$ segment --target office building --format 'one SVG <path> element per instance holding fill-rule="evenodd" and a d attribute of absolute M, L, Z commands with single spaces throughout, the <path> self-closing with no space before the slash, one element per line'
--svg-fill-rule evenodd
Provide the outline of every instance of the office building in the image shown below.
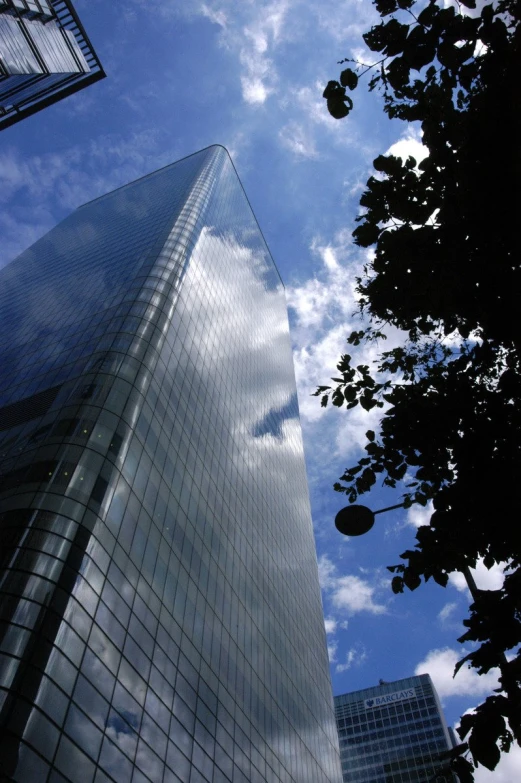
<path fill-rule="evenodd" d="M 380 685 L 335 697 L 335 708 L 340 747 L 342 770 L 344 783 L 442 783 L 450 783 L 454 780 L 451 774 L 441 772 L 448 762 L 440 759 L 440 754 L 454 747 L 440 705 L 439 700 L 429 675 L 423 674 L 388 683 L 380 681 Z"/>
<path fill-rule="evenodd" d="M 22 783 L 145 783 L 342 783 L 283 286 L 227 152 L 215 145 L 83 206 L 0 272 L 1 373 L 0 406 L 0 525 L 4 546 L 1 557 L 0 763 L 7 778 Z"/>
<path fill-rule="evenodd" d="M 7 127 L 104 77 L 104 71 L 70 0 L 0 0 L 0 129 Z"/>

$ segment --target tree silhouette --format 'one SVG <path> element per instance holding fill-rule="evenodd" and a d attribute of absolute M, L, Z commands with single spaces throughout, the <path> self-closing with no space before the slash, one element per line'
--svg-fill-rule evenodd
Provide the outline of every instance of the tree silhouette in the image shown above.
<path fill-rule="evenodd" d="M 346 470 L 334 489 L 346 493 L 350 502 L 371 489 L 379 476 L 385 486 L 404 488 L 405 504 L 433 502 L 435 510 L 428 525 L 418 528 L 415 548 L 400 555 L 404 563 L 394 566 L 393 591 L 413 590 L 431 577 L 444 587 L 451 573 L 474 567 L 480 557 L 488 569 L 497 563 L 507 564 L 505 582 L 501 590 L 475 592 L 461 642 L 474 643 L 473 651 L 457 664 L 473 666 L 480 675 L 499 665 L 501 688 L 461 721 L 460 736 L 467 739 L 474 763 L 492 770 L 514 741 L 521 745 L 521 526 L 518 521 L 517 479 L 521 474 L 521 265 L 518 247 L 521 117 L 519 96 L 520 52 L 520 3 L 510 0 L 476 6 L 475 0 L 445 7 L 444 1 L 374 0 L 382 21 L 363 36 L 367 47 L 380 57 L 368 65 L 352 61 L 324 91 L 330 113 L 340 119 L 355 110 L 348 94 L 367 73 L 369 89 L 381 92 L 388 117 L 420 122 L 427 155 L 423 161 L 381 155 L 373 162 L 378 175 L 370 177 L 360 203 L 365 210 L 353 235 L 356 245 L 376 248 L 356 286 L 366 327 L 349 335 L 349 345 L 385 339 L 386 326 L 398 327 L 406 334 L 402 346 L 380 353 L 374 372 L 367 365 L 354 366 L 350 355 L 341 356 L 334 384 L 317 389 L 323 405 L 384 409 L 379 433 L 367 432 L 366 456 Z M 461 754 L 451 762 L 462 783 L 473 781 L 473 765 Z M 413 478 L 403 487 L 404 476 Z"/>

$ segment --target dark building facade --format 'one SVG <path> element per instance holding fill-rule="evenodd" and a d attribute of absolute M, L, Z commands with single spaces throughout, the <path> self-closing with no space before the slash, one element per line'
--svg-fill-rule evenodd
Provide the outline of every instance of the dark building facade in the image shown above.
<path fill-rule="evenodd" d="M 335 708 L 340 747 L 343 779 L 344 783 L 445 783 L 453 783 L 454 778 L 450 774 L 439 772 L 448 763 L 439 756 L 454 746 L 434 687 L 429 675 L 423 674 L 335 697 Z"/>
<path fill-rule="evenodd" d="M 104 77 L 105 73 L 70 0 L 0 0 L 0 129 L 7 127 Z"/>
<path fill-rule="evenodd" d="M 2 539 L 0 586 L 0 756 L 4 778 L 22 783 L 145 783 L 341 783 L 341 774 L 284 294 L 280 279 L 226 150 L 215 145 L 85 205 L 0 272 L 1 373 L 0 408 L 0 527 Z"/>

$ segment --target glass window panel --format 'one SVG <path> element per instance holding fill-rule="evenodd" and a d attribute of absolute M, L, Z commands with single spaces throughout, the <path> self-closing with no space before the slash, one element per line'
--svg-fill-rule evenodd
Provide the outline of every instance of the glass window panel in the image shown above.
<path fill-rule="evenodd" d="M 37 695 L 34 703 L 47 713 L 47 714 L 56 724 L 61 725 L 65 716 L 69 701 L 65 693 L 52 682 L 49 678 L 44 675 L 41 679 Z"/>
<path fill-rule="evenodd" d="M 69 737 L 73 739 L 78 746 L 90 756 L 93 760 L 97 760 L 103 736 L 103 734 L 85 714 L 84 712 L 72 704 L 69 710 L 65 726 L 65 730 Z"/>
<path fill-rule="evenodd" d="M 179 747 L 171 742 L 168 743 L 167 763 L 176 773 L 179 777 L 180 780 L 185 781 L 189 780 L 191 765 L 189 760 L 180 749 Z"/>
<path fill-rule="evenodd" d="M 54 763 L 58 769 L 67 777 L 75 783 L 84 783 L 91 783 L 94 777 L 95 769 L 94 763 L 73 743 L 66 736 L 62 735 Z"/>
<path fill-rule="evenodd" d="M 45 780 L 49 769 L 49 764 L 32 750 L 24 743 L 20 743 L 18 762 L 16 769 L 16 778 L 17 782 L 30 781 Z"/>
<path fill-rule="evenodd" d="M 53 649 L 49 657 L 45 671 L 51 679 L 58 683 L 61 689 L 70 694 L 72 692 L 77 676 L 77 670 L 69 660 L 57 649 Z"/>
<path fill-rule="evenodd" d="M 101 664 L 109 670 L 112 674 L 116 674 L 120 664 L 121 654 L 116 646 L 110 639 L 97 625 L 93 625 L 89 641 L 89 646 Z M 101 673 L 101 669 L 98 669 L 98 662 L 94 659 L 89 657 L 90 665 L 90 671 Z"/>
<path fill-rule="evenodd" d="M 135 763 L 140 770 L 147 775 L 150 780 L 154 781 L 158 781 L 162 779 L 164 767 L 164 763 L 153 751 L 147 744 L 140 740 L 138 746 L 135 761 Z"/>
<path fill-rule="evenodd" d="M 100 767 L 112 778 L 120 783 L 130 783 L 133 769 L 132 765 L 130 761 L 108 736 L 104 740 L 99 760 Z M 116 732 L 115 728 L 111 731 Z"/>
<path fill-rule="evenodd" d="M 23 739 L 51 763 L 58 743 L 59 735 L 58 729 L 37 709 L 32 709 L 23 734 Z"/>
<path fill-rule="evenodd" d="M 109 703 L 89 681 L 81 674 L 79 674 L 73 696 L 74 700 L 90 718 L 95 723 L 102 729 L 105 725 L 109 707 Z M 100 669 L 97 673 L 90 671 L 91 675 L 95 674 L 99 675 L 92 681 L 96 683 L 96 687 L 100 687 L 105 693 L 110 692 L 111 679 L 108 687 L 99 679 Z"/>

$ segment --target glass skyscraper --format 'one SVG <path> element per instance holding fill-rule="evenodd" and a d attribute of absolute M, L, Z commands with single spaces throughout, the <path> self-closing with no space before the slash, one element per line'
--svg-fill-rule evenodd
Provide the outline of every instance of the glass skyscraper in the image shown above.
<path fill-rule="evenodd" d="M 343 779 L 344 783 L 440 783 L 451 783 L 454 779 L 450 774 L 439 772 L 448 763 L 439 756 L 452 748 L 453 743 L 446 724 L 436 691 L 428 674 L 423 674 L 388 683 L 380 680 L 380 685 L 335 697 L 335 710 L 339 737 Z"/>
<path fill-rule="evenodd" d="M 0 130 L 75 92 L 104 77 L 104 71 L 70 0 L 0 0 Z"/>
<path fill-rule="evenodd" d="M 1 373 L 0 426 L 0 528 L 2 538 L 0 584 L 0 765 L 5 779 L 26 783 L 341 783 L 341 774 L 283 286 L 227 152 L 215 145 L 83 206 L 0 272 Z"/>

